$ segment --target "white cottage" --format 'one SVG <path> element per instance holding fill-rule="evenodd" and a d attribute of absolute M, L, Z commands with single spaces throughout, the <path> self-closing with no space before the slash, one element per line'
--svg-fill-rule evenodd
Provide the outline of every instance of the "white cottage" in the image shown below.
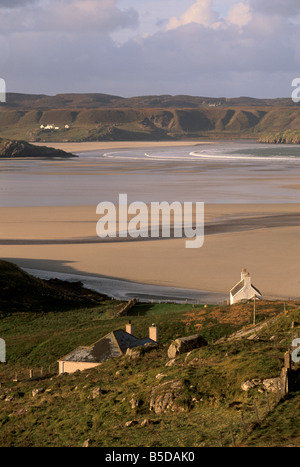
<path fill-rule="evenodd" d="M 238 302 L 245 300 L 250 300 L 256 298 L 261 300 L 262 296 L 259 290 L 251 284 L 251 277 L 249 273 L 246 269 L 243 269 L 241 273 L 241 280 L 231 289 L 230 294 L 230 303 L 231 305 Z"/>

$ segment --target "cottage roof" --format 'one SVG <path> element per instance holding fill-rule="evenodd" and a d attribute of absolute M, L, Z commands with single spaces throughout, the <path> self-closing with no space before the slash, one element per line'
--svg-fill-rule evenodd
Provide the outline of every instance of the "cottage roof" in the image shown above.
<path fill-rule="evenodd" d="M 237 294 L 244 286 L 244 280 L 242 280 L 232 288 L 230 292 L 233 296 Z"/>
<path fill-rule="evenodd" d="M 234 296 L 241 290 L 242 290 L 245 284 L 244 280 L 242 280 L 232 288 L 230 292 L 232 296 Z M 255 291 L 260 295 L 261 295 L 261 292 L 252 284 L 251 283 L 251 288 Z"/>
<path fill-rule="evenodd" d="M 97 363 L 101 363 L 113 357 L 118 357 L 125 353 L 128 348 L 142 346 L 147 343 L 157 343 L 149 338 L 139 339 L 123 330 L 119 329 L 108 334 L 92 345 L 87 347 L 79 347 L 74 350 L 60 359 L 58 361 L 86 362 Z"/>

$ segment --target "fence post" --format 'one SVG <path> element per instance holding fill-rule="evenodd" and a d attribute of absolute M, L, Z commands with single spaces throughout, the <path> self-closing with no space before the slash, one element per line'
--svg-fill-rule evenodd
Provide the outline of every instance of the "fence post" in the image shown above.
<path fill-rule="evenodd" d="M 232 426 L 230 423 L 230 429 L 232 440 L 233 447 L 235 447 L 235 440 L 233 432 Z"/>
<path fill-rule="evenodd" d="M 243 425 L 243 429 L 245 434 L 247 433 L 245 421 L 243 412 L 241 412 L 241 416 Z"/>
<path fill-rule="evenodd" d="M 258 411 L 255 401 L 254 403 L 254 407 L 256 415 L 257 420 L 258 424 L 260 422 L 259 417 Z"/>

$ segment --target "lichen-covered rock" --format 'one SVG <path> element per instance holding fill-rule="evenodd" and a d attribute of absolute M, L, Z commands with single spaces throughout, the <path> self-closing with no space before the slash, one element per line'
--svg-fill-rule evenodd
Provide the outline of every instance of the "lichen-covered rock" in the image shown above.
<path fill-rule="evenodd" d="M 185 353 L 197 348 L 203 347 L 208 345 L 207 341 L 200 335 L 192 335 L 194 336 L 190 336 L 176 339 L 169 347 L 168 352 L 168 356 L 171 360 L 172 359 L 176 358 L 179 354 Z"/>
<path fill-rule="evenodd" d="M 169 410 L 176 412 L 184 411 L 185 409 L 182 404 L 178 401 L 179 397 L 183 394 L 184 388 L 184 384 L 179 380 L 171 380 L 154 387 L 151 392 L 150 401 L 150 411 L 153 411 L 157 414 L 163 413 Z"/>
<path fill-rule="evenodd" d="M 276 377 L 278 378 L 271 378 L 263 380 L 262 384 L 264 389 L 268 392 L 274 392 L 276 393 L 281 391 L 281 384 L 280 377 Z"/>

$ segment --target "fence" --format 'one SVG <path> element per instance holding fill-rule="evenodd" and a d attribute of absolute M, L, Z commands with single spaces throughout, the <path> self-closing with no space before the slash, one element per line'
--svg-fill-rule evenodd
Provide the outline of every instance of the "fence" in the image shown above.
<path fill-rule="evenodd" d="M 219 432 L 219 438 L 216 442 L 216 446 L 223 447 L 235 447 L 240 446 L 247 441 L 247 437 L 251 434 L 252 430 L 263 422 L 270 412 L 275 408 L 282 398 L 282 393 L 280 389 L 277 393 L 270 394 L 266 392 L 265 395 L 265 400 L 254 401 L 252 407 L 246 411 L 242 410 L 239 411 L 239 420 L 231 421 L 228 426 Z"/>
<path fill-rule="evenodd" d="M 51 377 L 52 376 L 57 375 L 58 371 L 58 365 L 56 362 L 47 366 L 41 367 L 26 367 L 10 368 L 10 366 L 6 364 L 0 365 L 0 383 L 12 382 L 25 381 Z"/>
<path fill-rule="evenodd" d="M 121 317 L 127 315 L 128 311 L 134 306 L 135 306 L 137 302 L 138 301 L 134 298 L 130 300 L 121 310 L 116 313 L 116 317 Z"/>

